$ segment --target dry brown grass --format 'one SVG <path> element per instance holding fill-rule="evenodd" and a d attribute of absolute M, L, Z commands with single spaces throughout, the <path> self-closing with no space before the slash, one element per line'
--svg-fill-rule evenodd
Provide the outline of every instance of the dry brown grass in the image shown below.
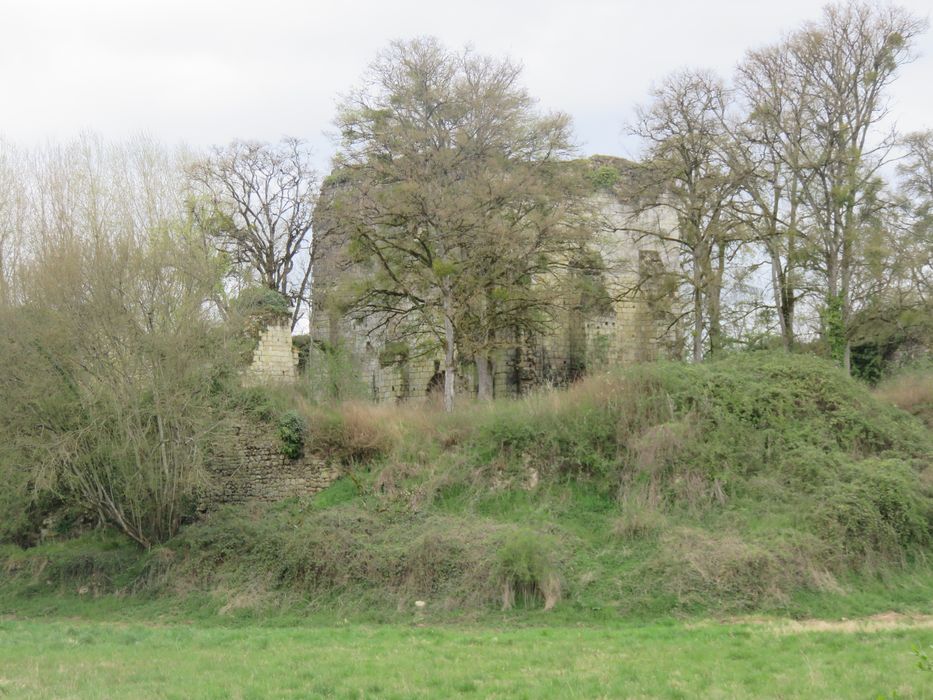
<path fill-rule="evenodd" d="M 790 593 L 803 587 L 837 592 L 841 590 L 835 578 L 821 563 L 817 552 L 805 546 L 792 546 L 771 542 L 766 545 L 746 540 L 734 533 L 714 533 L 693 528 L 677 528 L 664 534 L 661 542 L 665 569 L 664 586 L 685 603 L 712 595 L 728 600 L 731 608 L 753 607 L 763 602 L 787 602 Z"/>
<path fill-rule="evenodd" d="M 658 474 L 672 465 L 683 448 L 696 437 L 695 427 L 691 421 L 681 420 L 667 422 L 647 427 L 632 439 L 628 441 L 628 447 L 631 454 L 631 463 L 640 472 L 652 475 Z"/>
<path fill-rule="evenodd" d="M 516 603 L 516 598 L 521 599 L 526 606 L 529 601 L 543 600 L 543 609 L 547 611 L 552 610 L 562 597 L 562 587 L 560 577 L 555 573 L 548 573 L 542 581 L 531 584 L 517 585 L 513 580 L 506 580 L 502 587 L 502 611 L 512 610 Z"/>
<path fill-rule="evenodd" d="M 453 413 L 446 413 L 431 402 L 410 402 L 395 404 L 352 400 L 329 405 L 316 405 L 302 399 L 298 400 L 298 408 L 307 420 L 313 449 L 346 462 L 360 461 L 388 455 L 404 450 L 406 454 L 399 459 L 420 459 L 434 446 L 449 450 L 463 442 L 480 419 L 494 409 L 494 404 L 475 401 L 465 397 L 458 404 Z"/>
<path fill-rule="evenodd" d="M 929 428 L 933 429 L 933 370 L 919 370 L 898 375 L 879 384 L 874 393 L 879 398 L 923 419 Z"/>
<path fill-rule="evenodd" d="M 629 485 L 624 485 L 619 497 L 619 504 L 621 508 L 621 515 L 616 518 L 612 527 L 613 535 L 625 539 L 641 539 L 654 536 L 663 530 L 667 523 L 667 518 L 661 508 L 661 494 L 656 480 L 652 480 L 648 484 L 636 488 Z"/>
<path fill-rule="evenodd" d="M 826 632 L 850 634 L 870 633 L 891 630 L 904 630 L 933 629 L 933 615 L 916 613 L 908 614 L 889 611 L 863 617 L 834 619 L 807 618 L 803 619 L 785 619 L 750 615 L 730 616 L 714 620 L 703 620 L 686 624 L 687 629 L 700 629 L 721 626 L 748 625 L 762 626 L 778 636 L 793 635 L 814 632 Z"/>
<path fill-rule="evenodd" d="M 219 588 L 212 593 L 219 599 L 225 601 L 223 605 L 218 608 L 218 615 L 223 616 L 234 614 L 240 611 L 269 609 L 276 601 L 282 597 L 281 593 L 271 591 L 267 583 L 253 580 L 241 587 L 230 590 Z"/>
<path fill-rule="evenodd" d="M 623 505 L 623 514 L 614 520 L 612 531 L 614 535 L 623 539 L 642 539 L 653 536 L 663 529 L 667 520 L 662 512 L 656 508 L 632 508 L 627 505 Z"/>
<path fill-rule="evenodd" d="M 349 401 L 330 406 L 316 406 L 305 402 L 298 406 L 308 423 L 311 448 L 347 463 L 374 458 L 390 453 L 417 424 L 419 413 L 413 410 L 385 404 L 376 404 L 359 401 Z"/>

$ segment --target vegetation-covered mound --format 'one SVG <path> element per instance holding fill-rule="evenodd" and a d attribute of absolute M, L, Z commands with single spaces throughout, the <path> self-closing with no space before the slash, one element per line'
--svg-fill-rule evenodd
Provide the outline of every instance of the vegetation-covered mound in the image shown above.
<path fill-rule="evenodd" d="M 343 461 L 347 476 L 313 499 L 262 506 L 224 508 L 183 529 L 180 535 L 147 554 L 100 534 L 25 550 L 3 549 L 8 592 L 20 597 L 56 586 L 71 591 L 174 594 L 202 590 L 227 609 L 273 605 L 384 615 L 415 611 L 414 601 L 425 601 L 427 614 L 462 614 L 520 606 L 599 615 L 794 609 L 807 596 L 823 599 L 909 577 L 928 599 L 933 576 L 925 563 L 933 532 L 933 439 L 922 422 L 882 400 L 829 364 L 810 357 L 760 353 L 700 365 L 658 364 L 588 379 L 567 391 L 544 392 L 520 400 L 462 407 L 450 416 L 422 409 L 348 403 L 325 408 L 294 398 L 292 406 L 309 424 L 307 448 Z"/>

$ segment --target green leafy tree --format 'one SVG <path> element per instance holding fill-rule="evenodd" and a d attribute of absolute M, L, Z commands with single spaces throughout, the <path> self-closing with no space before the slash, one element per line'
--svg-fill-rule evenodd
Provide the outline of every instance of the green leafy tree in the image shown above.
<path fill-rule="evenodd" d="M 362 86 L 341 102 L 336 121 L 342 141 L 334 163 L 342 181 L 330 205 L 337 223 L 351 238 L 351 251 L 357 261 L 371 265 L 372 274 L 361 286 L 352 306 L 354 312 L 381 319 L 382 327 L 395 327 L 400 335 L 433 337 L 444 353 L 444 393 L 446 409 L 453 408 L 457 356 L 477 362 L 481 397 L 491 395 L 488 353 L 509 334 L 539 331 L 554 308 L 558 271 L 582 243 L 584 199 L 576 172 L 561 161 L 572 153 L 569 120 L 564 114 L 540 115 L 528 93 L 519 85 L 520 69 L 509 61 L 480 56 L 469 50 L 451 52 L 432 37 L 393 43 L 370 67 Z"/>

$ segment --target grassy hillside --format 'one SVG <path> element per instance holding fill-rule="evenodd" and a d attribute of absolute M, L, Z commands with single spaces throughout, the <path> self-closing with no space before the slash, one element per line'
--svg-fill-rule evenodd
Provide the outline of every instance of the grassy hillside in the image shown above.
<path fill-rule="evenodd" d="M 277 405 L 302 414 L 309 427 L 303 448 L 341 459 L 347 475 L 319 496 L 272 505 L 223 509 L 189 526 L 165 546 L 144 553 L 113 534 L 99 532 L 26 550 L 8 546 L 0 550 L 0 612 L 49 606 L 49 592 L 66 592 L 75 605 L 106 606 L 109 592 L 148 601 L 147 606 L 184 597 L 206 610 L 249 615 L 259 610 L 386 619 L 448 619 L 497 615 L 504 609 L 556 620 L 758 612 L 853 615 L 888 609 L 927 611 L 933 598 L 933 570 L 928 561 L 933 530 L 933 438 L 922 421 L 880 399 L 827 364 L 809 357 L 751 353 L 704 365 L 657 364 L 590 379 L 565 392 L 542 393 L 522 400 L 463 406 L 449 417 L 432 410 L 353 404 L 315 406 L 296 396 L 277 397 Z"/>

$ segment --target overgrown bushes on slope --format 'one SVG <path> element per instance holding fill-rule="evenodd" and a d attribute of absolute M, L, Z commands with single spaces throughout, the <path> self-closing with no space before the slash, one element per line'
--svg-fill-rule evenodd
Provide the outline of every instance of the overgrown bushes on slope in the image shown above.
<path fill-rule="evenodd" d="M 703 365 L 648 364 L 606 377 L 593 377 L 564 392 L 544 392 L 516 401 L 464 407 L 450 416 L 406 408 L 350 404 L 326 407 L 296 400 L 292 405 L 307 421 L 306 446 L 344 460 L 353 475 L 310 500 L 222 510 L 184 530 L 142 579 L 151 590 L 261 591 L 320 609 L 410 611 L 414 600 L 427 600 L 429 611 L 468 612 L 520 605 L 598 614 L 785 609 L 807 591 L 834 595 L 901 570 L 920 570 L 933 587 L 927 561 L 933 529 L 932 434 L 916 419 L 882 401 L 837 369 L 814 358 L 761 353 L 738 356 Z"/>

